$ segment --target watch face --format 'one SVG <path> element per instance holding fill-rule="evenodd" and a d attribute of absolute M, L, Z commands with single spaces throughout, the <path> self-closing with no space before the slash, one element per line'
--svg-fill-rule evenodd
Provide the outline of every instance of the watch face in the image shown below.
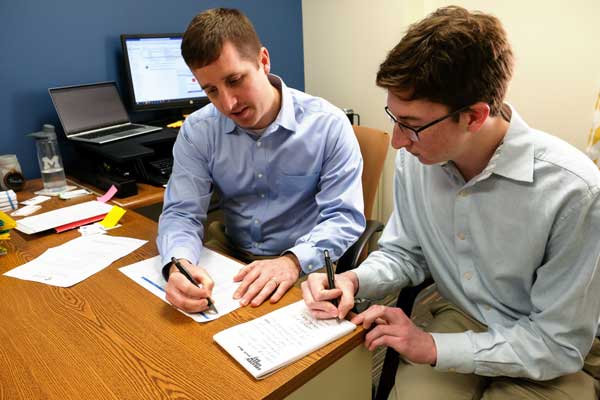
<path fill-rule="evenodd" d="M 7 173 L 6 173 L 3 179 L 4 186 L 15 191 L 19 191 L 24 188 L 25 183 L 25 179 L 23 175 L 17 171 L 13 170 Z"/>

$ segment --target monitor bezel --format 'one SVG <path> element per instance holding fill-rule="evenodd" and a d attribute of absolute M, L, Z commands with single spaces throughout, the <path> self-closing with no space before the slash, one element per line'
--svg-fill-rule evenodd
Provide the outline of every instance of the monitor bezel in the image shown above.
<path fill-rule="evenodd" d="M 131 109 L 136 112 L 141 111 L 166 110 L 193 110 L 201 108 L 210 102 L 207 96 L 200 96 L 192 98 L 178 100 L 166 101 L 162 103 L 144 104 L 137 103 L 135 99 L 135 91 L 131 74 L 131 68 L 129 62 L 128 51 L 126 43 L 127 39 L 160 38 L 183 38 L 183 33 L 154 33 L 150 34 L 121 34 L 120 37 L 123 55 L 126 79 L 126 85 L 128 89 L 128 96 Z"/>

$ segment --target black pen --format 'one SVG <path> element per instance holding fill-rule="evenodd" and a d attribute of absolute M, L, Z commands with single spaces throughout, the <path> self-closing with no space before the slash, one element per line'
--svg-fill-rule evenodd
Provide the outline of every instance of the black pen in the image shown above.
<path fill-rule="evenodd" d="M 173 256 L 171 260 L 176 267 L 191 283 L 197 287 L 200 287 L 199 283 L 198 283 L 181 263 L 174 257 Z M 218 311 L 214 305 L 214 303 L 210 297 L 207 297 L 208 307 L 213 309 L 215 313 L 218 313 Z"/>
<path fill-rule="evenodd" d="M 328 281 L 329 289 L 334 289 L 335 287 L 335 274 L 333 269 L 333 265 L 329 256 L 329 253 L 327 249 L 323 251 L 325 262 Z M 339 299 L 335 298 L 331 300 L 332 303 L 337 309 L 338 305 L 338 300 Z M 336 318 L 339 322 L 339 318 L 337 315 Z"/>

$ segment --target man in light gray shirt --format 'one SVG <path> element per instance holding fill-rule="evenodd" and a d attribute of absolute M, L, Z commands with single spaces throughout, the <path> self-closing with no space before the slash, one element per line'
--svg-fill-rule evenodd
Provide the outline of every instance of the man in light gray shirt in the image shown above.
<path fill-rule="evenodd" d="M 477 398 L 562 398 L 597 399 L 600 343 L 597 337 L 600 311 L 600 171 L 584 154 L 554 136 L 531 128 L 504 98 L 513 70 L 513 53 L 500 22 L 495 17 L 448 6 L 413 25 L 379 68 L 376 84 L 388 90 L 386 112 L 395 123 L 391 145 L 398 150 L 394 187 L 394 210 L 381 239 L 379 250 L 371 254 L 359 268 L 336 276 L 336 289 L 328 290 L 324 274 L 313 274 L 303 285 L 303 298 L 318 318 L 345 317 L 357 297 L 379 298 L 397 289 L 421 283 L 427 277 L 432 277 L 445 301 L 429 310 L 434 317 L 426 332 L 418 327 L 399 309 L 375 305 L 351 320 L 372 329 L 365 338 L 368 349 L 390 345 L 410 363 L 400 364 L 391 398 L 448 399 Z M 337 308 L 328 300 L 342 296 Z"/>

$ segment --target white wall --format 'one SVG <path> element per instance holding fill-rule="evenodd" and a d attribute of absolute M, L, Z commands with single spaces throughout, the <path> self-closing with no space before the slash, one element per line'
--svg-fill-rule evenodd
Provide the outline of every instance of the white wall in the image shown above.
<path fill-rule="evenodd" d="M 420 19 L 440 6 L 456 4 L 472 10 L 478 9 L 496 15 L 503 23 L 511 41 L 516 58 L 516 70 L 507 98 L 531 125 L 560 137 L 583 150 L 591 127 L 594 102 L 600 86 L 600 0 L 572 0 L 568 2 L 556 0 L 511 0 L 488 2 L 472 0 L 458 0 L 452 3 L 439 0 L 303 0 L 303 24 L 306 92 L 326 98 L 340 107 L 352 108 L 361 115 L 361 124 L 391 132 L 391 125 L 384 114 L 385 92 L 374 85 L 377 68 L 388 52 L 401 38 L 408 25 Z M 380 188 L 379 218 L 386 220 L 392 209 L 392 186 L 393 167 L 390 155 Z"/>

